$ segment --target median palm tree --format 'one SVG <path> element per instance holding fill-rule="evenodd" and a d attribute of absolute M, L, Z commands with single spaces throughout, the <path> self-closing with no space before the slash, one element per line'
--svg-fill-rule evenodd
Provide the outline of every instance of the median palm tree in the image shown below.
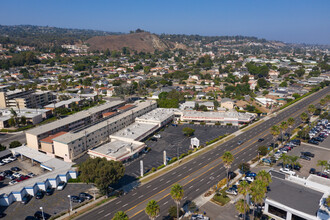
<path fill-rule="evenodd" d="M 246 204 L 245 200 L 248 193 L 249 193 L 250 187 L 249 183 L 246 181 L 242 181 L 238 187 L 238 193 L 242 194 L 244 199 L 243 200 Z M 247 210 L 246 208 L 245 210 L 246 206 L 244 206 L 244 214 L 243 219 L 245 219 L 246 211 L 249 210 L 249 209 L 247 205 Z M 238 210 L 241 214 L 243 212 L 241 212 Z"/>
<path fill-rule="evenodd" d="M 311 116 L 315 113 L 316 109 L 316 107 L 315 106 L 311 104 L 312 105 L 309 105 L 307 110 L 308 112 Z"/>
<path fill-rule="evenodd" d="M 112 219 L 113 220 L 129 220 L 129 219 L 128 215 L 124 212 L 122 211 L 118 211 L 114 216 Z"/>
<path fill-rule="evenodd" d="M 150 220 L 155 220 L 158 216 L 160 212 L 160 208 L 156 201 L 154 200 L 150 200 L 147 205 L 145 209 L 145 213 L 149 216 Z"/>
<path fill-rule="evenodd" d="M 256 179 L 261 180 L 266 186 L 270 186 L 268 185 L 272 182 L 271 175 L 269 173 L 264 170 L 260 170 L 262 171 L 259 171 L 256 177 Z"/>
<path fill-rule="evenodd" d="M 291 117 L 287 119 L 289 120 L 287 122 L 288 126 L 290 129 L 293 128 L 294 122 L 295 124 L 295 119 Z"/>
<path fill-rule="evenodd" d="M 281 141 L 283 144 L 283 131 L 286 131 L 288 127 L 288 125 L 286 121 L 282 121 L 284 122 L 281 122 L 280 126 L 281 134 Z"/>
<path fill-rule="evenodd" d="M 182 199 L 184 195 L 184 192 L 182 186 L 178 184 L 176 184 L 172 186 L 171 191 L 170 193 L 172 198 L 176 204 L 177 206 L 177 219 L 179 219 L 179 208 L 180 202 Z"/>
<path fill-rule="evenodd" d="M 224 166 L 227 170 L 227 187 L 229 187 L 229 170 L 234 160 L 234 158 L 230 151 L 226 151 L 222 156 L 221 158 L 224 164 Z"/>
<path fill-rule="evenodd" d="M 325 99 L 321 99 L 319 103 L 322 108 L 326 103 L 326 100 Z"/>
<path fill-rule="evenodd" d="M 327 166 L 328 164 L 326 160 L 318 160 L 317 162 L 317 166 L 321 166 L 321 172 L 323 175 L 323 168 Z"/>
<path fill-rule="evenodd" d="M 305 123 L 307 122 L 308 118 L 309 118 L 307 113 L 303 112 L 300 116 L 301 120 Z"/>
<path fill-rule="evenodd" d="M 277 125 L 273 125 L 271 128 L 270 132 L 273 137 L 274 141 L 274 146 L 276 142 L 276 140 L 277 140 L 280 133 L 280 130 L 278 126 Z"/>
<path fill-rule="evenodd" d="M 243 219 L 245 219 L 245 216 L 246 210 L 249 210 L 249 206 L 248 205 L 244 199 L 241 199 L 237 201 L 235 206 L 237 211 L 241 214 L 245 214 L 243 215 Z"/>

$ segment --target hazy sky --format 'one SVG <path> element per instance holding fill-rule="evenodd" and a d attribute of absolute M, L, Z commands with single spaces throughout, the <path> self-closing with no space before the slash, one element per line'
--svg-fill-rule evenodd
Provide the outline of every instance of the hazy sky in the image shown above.
<path fill-rule="evenodd" d="M 30 24 L 35 25 L 93 29 L 120 32 L 126 32 L 140 28 L 155 33 L 192 34 L 209 35 L 235 35 L 254 36 L 271 40 L 279 40 L 287 42 L 330 44 L 330 0 L 211 0 L 104 0 L 7 0 L 2 0 L 0 6 L 0 24 L 6 25 Z"/>

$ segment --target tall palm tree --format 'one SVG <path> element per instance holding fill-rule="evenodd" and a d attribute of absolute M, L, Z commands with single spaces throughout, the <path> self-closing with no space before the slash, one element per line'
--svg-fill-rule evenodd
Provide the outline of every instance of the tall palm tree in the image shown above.
<path fill-rule="evenodd" d="M 299 157 L 297 156 L 291 155 L 293 156 L 288 156 L 288 160 L 289 164 L 293 167 L 295 165 L 297 165 L 301 167 L 300 163 L 298 161 Z"/>
<path fill-rule="evenodd" d="M 178 184 L 176 184 L 172 186 L 171 191 L 170 193 L 172 198 L 176 204 L 177 206 L 177 219 L 179 219 L 179 208 L 180 202 L 184 195 L 184 192 L 182 186 Z"/>
<path fill-rule="evenodd" d="M 250 209 L 249 208 L 249 207 L 245 200 L 243 199 L 241 199 L 237 201 L 235 206 L 237 211 L 241 214 L 244 214 L 243 219 L 246 219 L 244 218 L 245 216 L 246 210 Z"/>
<path fill-rule="evenodd" d="M 226 151 L 222 156 L 221 158 L 224 164 L 224 166 L 227 170 L 227 187 L 229 187 L 229 170 L 234 160 L 234 158 L 230 151 Z"/>
<path fill-rule="evenodd" d="M 321 166 L 321 173 L 323 173 L 323 168 L 327 166 L 327 164 L 328 164 L 326 160 L 318 160 L 317 162 L 317 166 Z"/>
<path fill-rule="evenodd" d="M 243 199 L 244 197 L 243 201 L 245 202 L 246 197 L 249 192 L 250 188 L 250 186 L 248 182 L 246 181 L 242 181 L 238 187 L 238 193 L 242 194 L 244 196 Z M 244 209 L 244 218 L 245 220 L 246 210 L 250 209 L 248 208 L 249 209 Z M 246 208 L 245 205 L 244 208 Z"/>
<path fill-rule="evenodd" d="M 264 170 L 260 170 L 262 171 L 259 171 L 256 177 L 256 179 L 261 180 L 266 186 L 270 186 L 268 185 L 272 182 L 271 175 L 269 173 Z"/>
<path fill-rule="evenodd" d="M 306 123 L 308 119 L 309 118 L 307 113 L 303 112 L 300 116 L 301 120 Z"/>
<path fill-rule="evenodd" d="M 281 134 L 281 141 L 283 144 L 283 131 L 286 131 L 288 127 L 288 125 L 286 121 L 282 121 L 284 122 L 281 122 L 280 126 Z"/>
<path fill-rule="evenodd" d="M 321 105 L 319 106 L 324 106 L 326 103 L 326 99 L 321 99 L 319 103 Z"/>
<path fill-rule="evenodd" d="M 118 211 L 114 216 L 112 219 L 113 220 L 129 220 L 129 219 L 128 215 L 124 212 L 122 211 Z"/>
<path fill-rule="evenodd" d="M 278 126 L 277 125 L 273 125 L 271 128 L 270 132 L 273 137 L 274 141 L 274 145 L 275 145 L 277 138 L 278 140 L 278 135 L 280 134 L 280 130 Z"/>
<path fill-rule="evenodd" d="M 250 193 L 252 197 L 252 200 L 255 206 L 258 204 L 264 203 L 263 202 L 264 198 L 267 191 L 267 189 L 264 183 L 264 182 L 259 179 L 258 179 L 251 183 Z M 255 209 L 254 210 L 255 212 Z"/>
<path fill-rule="evenodd" d="M 287 123 L 289 128 L 291 129 L 293 126 L 295 122 L 295 119 L 291 117 L 289 119 L 288 117 Z"/>
<path fill-rule="evenodd" d="M 154 200 L 150 200 L 147 205 L 145 209 L 145 213 L 149 216 L 150 220 L 155 220 L 157 216 L 158 216 L 160 212 L 160 208 L 156 201 Z"/>

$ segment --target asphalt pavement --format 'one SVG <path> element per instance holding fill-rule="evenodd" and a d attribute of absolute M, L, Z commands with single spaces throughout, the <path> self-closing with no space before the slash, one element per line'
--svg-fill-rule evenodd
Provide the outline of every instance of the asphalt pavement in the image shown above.
<path fill-rule="evenodd" d="M 18 141 L 23 144 L 23 143 L 27 143 L 26 142 L 25 132 L 21 131 L 22 132 L 8 133 L 0 133 L 0 143 L 3 145 L 8 147 L 11 142 L 14 141 Z"/>
<path fill-rule="evenodd" d="M 232 170 L 237 169 L 238 165 L 243 162 L 247 162 L 257 156 L 258 147 L 272 143 L 273 138 L 269 132 L 271 126 L 277 124 L 290 117 L 295 118 L 298 125 L 301 113 L 306 110 L 308 105 L 316 102 L 323 96 L 329 94 L 330 87 L 328 87 L 308 97 L 295 105 L 288 108 L 262 123 L 226 142 L 167 173 L 147 183 L 140 186 L 123 196 L 101 207 L 95 209 L 79 217 L 78 219 L 111 219 L 114 214 L 119 211 L 124 211 L 129 215 L 130 219 L 149 219 L 144 210 L 148 201 L 155 198 L 160 207 L 160 216 L 156 219 L 166 219 L 169 207 L 175 204 L 171 198 L 169 193 L 172 185 L 178 183 L 182 185 L 184 189 L 184 197 L 181 203 L 190 200 L 190 202 L 226 176 L 226 172 L 220 157 L 226 151 L 231 151 L 234 156 L 235 160 L 232 166 Z M 238 146 L 237 141 L 245 141 L 242 145 Z M 258 142 L 258 138 L 264 138 L 264 142 Z"/>

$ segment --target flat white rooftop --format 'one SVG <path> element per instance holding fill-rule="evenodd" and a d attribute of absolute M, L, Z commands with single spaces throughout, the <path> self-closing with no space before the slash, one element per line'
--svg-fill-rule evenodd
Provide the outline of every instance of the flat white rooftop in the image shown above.
<path fill-rule="evenodd" d="M 183 115 L 183 118 L 188 118 L 200 120 L 222 120 L 227 121 L 225 120 L 238 121 L 249 121 L 253 119 L 255 115 L 248 113 L 228 112 L 211 112 L 191 111 L 182 111 Z"/>
<path fill-rule="evenodd" d="M 90 150 L 88 154 L 101 157 L 106 157 L 113 160 L 122 160 L 132 156 L 134 154 L 141 150 L 145 145 L 144 143 L 135 141 L 131 142 L 129 142 L 118 140 L 112 140 L 112 141 L 101 146 Z"/>
<path fill-rule="evenodd" d="M 134 123 L 130 125 L 125 128 L 118 131 L 111 135 L 110 134 L 110 138 L 124 138 L 126 139 L 139 141 L 149 134 L 151 133 L 158 128 L 159 128 L 159 125 L 157 124 L 151 124 L 135 122 Z"/>
<path fill-rule="evenodd" d="M 172 117 L 175 111 L 176 113 L 177 109 L 171 109 L 161 108 L 157 108 L 141 116 L 136 118 L 136 121 L 142 120 L 145 121 L 156 122 L 160 123 L 164 121 L 170 117 Z"/>

